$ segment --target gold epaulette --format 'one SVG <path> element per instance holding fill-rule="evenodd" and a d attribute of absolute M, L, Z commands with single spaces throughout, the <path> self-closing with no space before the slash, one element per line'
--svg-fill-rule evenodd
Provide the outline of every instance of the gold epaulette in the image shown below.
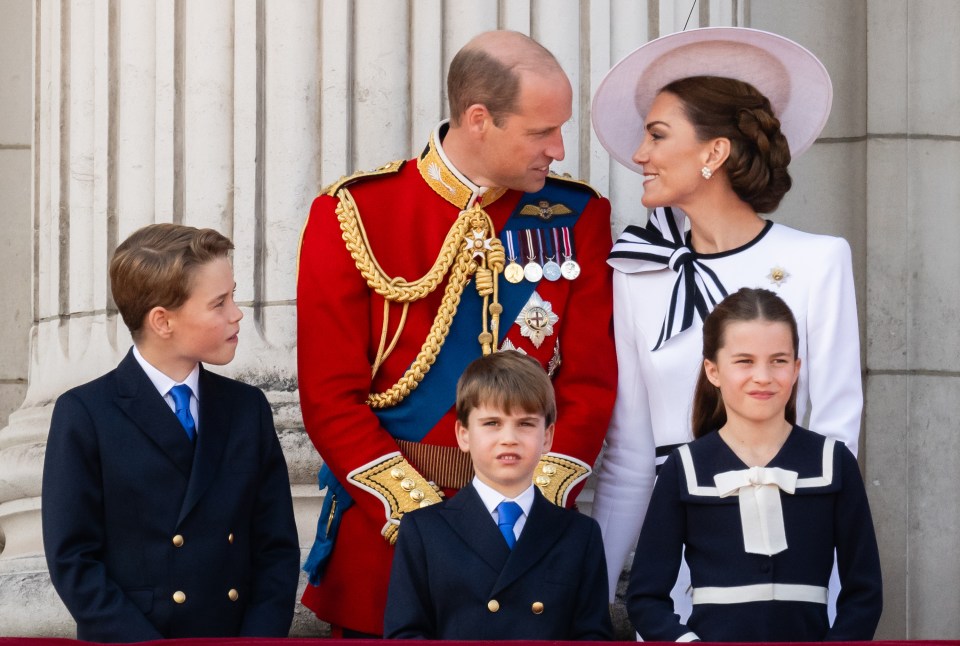
<path fill-rule="evenodd" d="M 358 171 L 348 176 L 342 176 L 336 181 L 321 190 L 321 194 L 333 196 L 344 186 L 367 178 L 392 174 L 398 172 L 407 160 L 396 160 L 383 165 L 373 170 Z"/>
<path fill-rule="evenodd" d="M 427 481 L 399 452 L 384 456 L 379 462 L 358 469 L 348 475 L 348 480 L 379 497 L 384 505 L 386 513 L 386 523 L 381 533 L 387 541 L 393 544 L 396 540 L 400 521 L 406 512 L 440 502 L 442 494 L 437 486 Z"/>
<path fill-rule="evenodd" d="M 551 179 L 580 186 L 591 192 L 594 196 L 598 198 L 602 197 L 599 191 L 598 191 L 588 183 L 585 181 L 577 179 L 568 173 L 558 174 L 551 171 L 548 176 L 548 179 Z"/>
<path fill-rule="evenodd" d="M 533 481 L 547 500 L 561 507 L 566 506 L 567 498 L 571 488 L 589 475 L 591 471 L 590 467 L 572 457 L 549 453 L 542 457 L 534 473 Z"/>

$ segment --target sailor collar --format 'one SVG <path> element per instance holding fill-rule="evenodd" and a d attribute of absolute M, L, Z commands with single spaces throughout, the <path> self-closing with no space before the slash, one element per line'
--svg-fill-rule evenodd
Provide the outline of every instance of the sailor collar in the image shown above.
<path fill-rule="evenodd" d="M 481 187 L 473 183 L 456 169 L 444 153 L 441 142 L 449 127 L 449 120 L 443 120 L 434 130 L 425 149 L 417 161 L 417 167 L 424 180 L 436 193 L 461 210 L 470 209 L 479 199 L 483 206 L 488 206 L 504 194 L 507 189 L 499 187 Z"/>

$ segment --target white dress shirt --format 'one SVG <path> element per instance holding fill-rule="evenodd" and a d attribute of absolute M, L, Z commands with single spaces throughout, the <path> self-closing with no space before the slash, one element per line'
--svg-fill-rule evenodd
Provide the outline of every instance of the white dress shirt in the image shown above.
<path fill-rule="evenodd" d="M 533 483 L 516 498 L 511 499 L 487 485 L 474 476 L 472 483 L 495 523 L 499 522 L 499 513 L 496 508 L 504 501 L 511 501 L 517 503 L 523 512 L 514 525 L 514 536 L 519 538 L 533 503 L 534 498 Z"/>
<path fill-rule="evenodd" d="M 199 362 L 182 382 L 177 382 L 156 368 L 145 359 L 134 344 L 133 355 L 159 393 L 161 394 L 171 411 L 176 412 L 175 402 L 170 392 L 173 387 L 182 384 L 189 386 L 192 394 L 190 400 L 190 411 L 195 423 L 195 430 L 199 433 L 199 421 L 198 408 L 199 404 L 198 395 Z"/>

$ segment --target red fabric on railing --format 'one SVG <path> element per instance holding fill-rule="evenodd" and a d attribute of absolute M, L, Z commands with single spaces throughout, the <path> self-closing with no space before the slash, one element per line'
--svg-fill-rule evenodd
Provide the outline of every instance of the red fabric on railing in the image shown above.
<path fill-rule="evenodd" d="M 360 640 L 287 638 L 283 639 L 251 638 L 204 638 L 202 639 L 179 639 L 138 642 L 137 645 L 166 646 L 189 646 L 193 645 L 214 646 L 269 646 L 276 644 L 287 646 L 318 646 L 318 640 L 323 642 L 324 646 L 382 646 L 382 640 Z M 552 641 L 448 641 L 444 645 L 457 646 L 501 646 L 507 643 L 511 646 L 578 645 L 595 645 L 615 643 L 626 644 L 633 644 L 637 642 L 574 642 Z M 960 640 L 885 640 L 866 642 L 832 642 L 838 646 L 960 646 Z M 16 645 L 31 646 L 82 646 L 96 643 L 60 638 L 38 638 L 0 637 L 0 646 Z M 769 642 L 778 646 L 808 646 L 809 642 Z M 758 643 L 727 642 L 723 646 L 757 646 Z M 403 640 L 395 643 L 405 646 L 414 646 L 419 643 L 434 643 Z M 655 644 L 664 644 L 668 642 L 644 642 Z"/>

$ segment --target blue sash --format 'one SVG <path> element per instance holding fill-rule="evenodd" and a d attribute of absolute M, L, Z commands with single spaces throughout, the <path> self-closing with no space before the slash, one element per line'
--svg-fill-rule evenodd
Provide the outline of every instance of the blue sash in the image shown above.
<path fill-rule="evenodd" d="M 382 426 L 396 439 L 418 442 L 426 436 L 454 404 L 457 382 L 465 367 L 482 353 L 478 339 L 482 314 L 483 299 L 470 282 L 463 291 L 459 305 L 445 342 L 435 361 L 418 386 L 402 402 L 391 408 L 374 410 Z M 530 229 L 573 228 L 590 198 L 589 192 L 580 187 L 559 182 L 548 182 L 541 191 L 531 194 L 524 194 L 499 234 Z M 500 277 L 498 294 L 503 310 L 500 319 L 499 346 L 536 287 L 535 283 L 524 281 L 513 284 Z M 542 201 L 567 206 L 572 212 L 565 215 L 552 216 L 548 221 L 536 216 L 519 215 L 524 207 Z"/>
<path fill-rule="evenodd" d="M 399 404 L 390 408 L 372 410 L 392 438 L 418 442 L 424 438 L 455 403 L 456 383 L 466 366 L 481 355 L 479 337 L 483 300 L 471 282 L 465 288 L 444 344 L 435 361 L 418 386 Z M 534 229 L 573 228 L 591 196 L 590 191 L 574 184 L 548 180 L 543 189 L 536 193 L 523 195 L 499 234 Z M 353 504 L 352 498 L 324 463 L 318 475 L 319 490 L 328 489 L 319 517 L 315 542 L 303 566 L 311 585 L 319 585 L 330 557 L 343 512 Z M 502 309 L 498 347 L 537 285 L 526 281 L 515 284 L 500 279 L 498 294 Z M 542 201 L 566 206 L 571 212 L 546 219 L 533 215 L 522 215 L 521 211 L 528 205 L 536 206 Z"/>

